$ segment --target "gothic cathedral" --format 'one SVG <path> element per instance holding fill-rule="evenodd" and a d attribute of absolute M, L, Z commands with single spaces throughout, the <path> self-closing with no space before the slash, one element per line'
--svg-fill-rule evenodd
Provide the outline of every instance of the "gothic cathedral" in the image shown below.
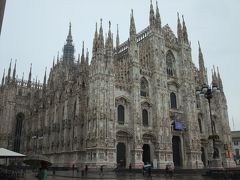
<path fill-rule="evenodd" d="M 207 166 L 213 155 L 213 145 L 211 137 L 217 136 L 215 144 L 224 167 L 230 167 L 234 165 L 232 154 L 230 130 L 228 118 L 227 103 L 221 78 L 218 70 L 213 70 L 211 84 L 217 86 L 219 92 L 212 97 L 210 107 L 206 98 L 202 97 L 196 93 L 198 88 L 208 84 L 208 80 L 202 52 L 199 44 L 199 69 L 193 64 L 191 53 L 191 47 L 184 19 L 177 19 L 177 37 L 168 25 L 162 26 L 158 6 L 154 9 L 151 2 L 149 18 L 149 26 L 137 33 L 134 20 L 133 11 L 131 12 L 129 33 L 129 37 L 127 41 L 120 43 L 118 30 L 116 37 L 116 42 L 114 46 L 110 22 L 108 33 L 105 38 L 103 34 L 102 21 L 96 30 L 93 40 L 92 56 L 90 61 L 89 54 L 85 49 L 83 44 L 81 56 L 75 58 L 73 41 L 71 33 L 71 23 L 62 56 L 57 57 L 51 69 L 48 78 L 45 71 L 43 83 L 33 80 L 31 67 L 28 80 L 18 79 L 16 75 L 16 62 L 12 71 L 11 62 L 6 76 L 4 72 L 0 89 L 0 146 L 29 155 L 34 154 L 45 154 L 57 166 L 70 166 L 73 162 L 76 166 L 85 165 L 96 167 L 103 165 L 110 167 L 122 166 L 127 167 L 131 163 L 133 167 L 138 167 L 140 162 L 153 163 L 153 167 L 164 168 L 168 162 L 173 162 L 175 166 L 186 168 L 201 168 Z"/>

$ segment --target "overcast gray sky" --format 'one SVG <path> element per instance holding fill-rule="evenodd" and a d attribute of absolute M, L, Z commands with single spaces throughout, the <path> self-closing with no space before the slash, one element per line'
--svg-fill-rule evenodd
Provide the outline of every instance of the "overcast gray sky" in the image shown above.
<path fill-rule="evenodd" d="M 109 19 L 112 24 L 112 31 L 115 38 L 116 32 L 116 25 L 119 24 L 120 38 L 121 42 L 127 40 L 129 33 L 129 20 L 131 9 L 133 9 L 137 31 L 140 31 L 148 25 L 150 0 L 55 0 L 7 0 L 2 32 L 0 39 L 0 75 L 2 76 L 4 68 L 7 70 L 11 59 L 17 59 L 17 73 L 20 79 L 24 71 L 26 80 L 31 62 L 33 65 L 33 77 L 43 80 L 44 71 L 46 66 L 48 74 L 52 64 L 53 56 L 56 56 L 58 51 L 62 54 L 62 48 L 65 42 L 68 31 L 69 22 L 72 22 L 72 33 L 76 51 L 75 56 L 81 52 L 82 41 L 85 41 L 85 47 L 91 51 L 93 37 L 95 29 L 95 23 L 103 19 L 104 32 L 107 33 Z M 198 52 L 197 41 L 199 40 L 204 54 L 205 64 L 209 73 L 213 65 L 218 66 L 223 80 L 224 89 L 228 102 L 230 126 L 233 130 L 233 118 L 235 126 L 234 130 L 240 130 L 240 110 L 239 106 L 240 98 L 239 94 L 240 90 L 239 78 L 240 56 L 240 0 L 158 0 L 159 9 L 163 26 L 168 23 L 176 35 L 177 19 L 177 12 L 184 15 L 188 30 L 189 38 L 192 44 L 192 55 L 194 63 L 198 66 Z M 153 0 L 154 8 L 157 1 Z"/>

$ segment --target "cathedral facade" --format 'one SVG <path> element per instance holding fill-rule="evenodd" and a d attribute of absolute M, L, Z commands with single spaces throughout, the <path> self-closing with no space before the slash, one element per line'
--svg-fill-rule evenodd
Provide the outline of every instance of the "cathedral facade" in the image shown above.
<path fill-rule="evenodd" d="M 208 83 L 207 73 L 204 63 L 203 55 L 199 44 L 199 69 L 193 64 L 191 53 L 191 46 L 184 20 L 177 19 L 177 34 L 176 36 L 168 25 L 162 26 L 159 11 L 157 5 L 155 11 L 151 3 L 149 18 L 149 26 L 137 33 L 132 11 L 130 19 L 129 39 L 120 44 L 118 31 L 114 46 L 110 22 L 107 37 L 103 37 L 102 21 L 94 36 L 91 61 L 89 59 L 89 51 L 85 53 L 84 43 L 81 54 L 75 59 L 74 48 L 70 25 L 66 42 L 64 46 L 62 56 L 58 56 L 51 69 L 48 78 L 45 71 L 43 83 L 32 80 L 32 71 L 30 67 L 28 80 L 16 78 L 16 65 L 12 68 L 11 63 L 7 73 L 3 75 L 0 92 L 0 146 L 26 154 L 43 154 L 49 157 L 55 166 L 85 165 L 94 166 L 106 165 L 108 167 L 114 167 L 118 166 L 127 167 L 131 163 L 133 167 L 139 167 L 140 162 L 153 163 L 153 167 L 164 168 L 168 162 L 172 162 L 177 166 L 184 168 L 201 168 L 207 166 L 213 155 L 213 148 L 211 136 L 213 134 L 212 127 L 219 138 L 215 143 L 224 167 L 232 167 L 234 162 L 232 157 L 231 134 L 228 119 L 227 103 L 220 74 L 214 70 L 212 76 L 212 84 L 218 86 L 219 92 L 214 95 L 209 108 L 207 99 L 198 95 L 195 91 Z M 209 113 L 211 107 L 212 115 L 212 122 Z"/>

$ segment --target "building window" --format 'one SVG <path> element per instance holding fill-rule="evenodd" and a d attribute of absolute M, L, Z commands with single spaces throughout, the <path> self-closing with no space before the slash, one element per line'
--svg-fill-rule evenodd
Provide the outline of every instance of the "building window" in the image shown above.
<path fill-rule="evenodd" d="M 175 74 L 174 65 L 175 59 L 173 53 L 170 51 L 168 51 L 166 55 L 166 59 L 167 71 L 167 75 L 170 76 L 174 76 Z"/>
<path fill-rule="evenodd" d="M 143 126 L 148 126 L 148 111 L 145 109 L 143 109 L 142 112 L 142 120 Z"/>
<path fill-rule="evenodd" d="M 140 91 L 140 95 L 145 97 L 148 96 L 149 93 L 148 82 L 144 77 L 141 78 Z"/>
<path fill-rule="evenodd" d="M 124 124 L 124 115 L 125 113 L 124 106 L 120 105 L 118 107 L 118 123 L 120 124 Z"/>
<path fill-rule="evenodd" d="M 204 133 L 202 131 L 202 126 L 201 119 L 198 119 L 198 121 L 200 133 Z"/>
<path fill-rule="evenodd" d="M 176 109 L 177 107 L 176 97 L 175 93 L 172 92 L 170 95 L 171 107 L 172 108 Z"/>
<path fill-rule="evenodd" d="M 234 141 L 234 145 L 238 145 L 238 141 Z"/>

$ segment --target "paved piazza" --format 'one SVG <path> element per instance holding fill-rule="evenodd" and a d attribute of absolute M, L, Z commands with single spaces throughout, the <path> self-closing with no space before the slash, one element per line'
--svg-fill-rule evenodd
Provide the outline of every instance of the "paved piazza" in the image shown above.
<path fill-rule="evenodd" d="M 50 180 L 58 180 L 77 179 L 82 179 L 84 180 L 89 179 L 102 180 L 106 179 L 111 180 L 126 180 L 130 179 L 135 180 L 150 180 L 148 179 L 155 180 L 167 180 L 171 179 L 178 180 L 211 180 L 212 178 L 207 177 L 199 175 L 182 175 L 176 174 L 171 177 L 163 175 L 164 174 L 153 174 L 152 177 L 144 176 L 140 173 L 134 174 L 123 174 L 116 176 L 114 173 L 110 172 L 106 172 L 102 177 L 97 173 L 96 172 L 88 174 L 88 177 L 81 177 L 81 175 L 75 174 L 74 177 L 71 175 L 71 172 L 65 172 L 63 175 L 62 173 L 58 174 L 58 173 L 54 176 L 50 173 L 47 179 Z M 34 177 L 34 173 L 27 173 L 24 179 L 26 180 L 30 180 L 35 179 Z M 67 177 L 62 177 L 65 176 Z"/>

